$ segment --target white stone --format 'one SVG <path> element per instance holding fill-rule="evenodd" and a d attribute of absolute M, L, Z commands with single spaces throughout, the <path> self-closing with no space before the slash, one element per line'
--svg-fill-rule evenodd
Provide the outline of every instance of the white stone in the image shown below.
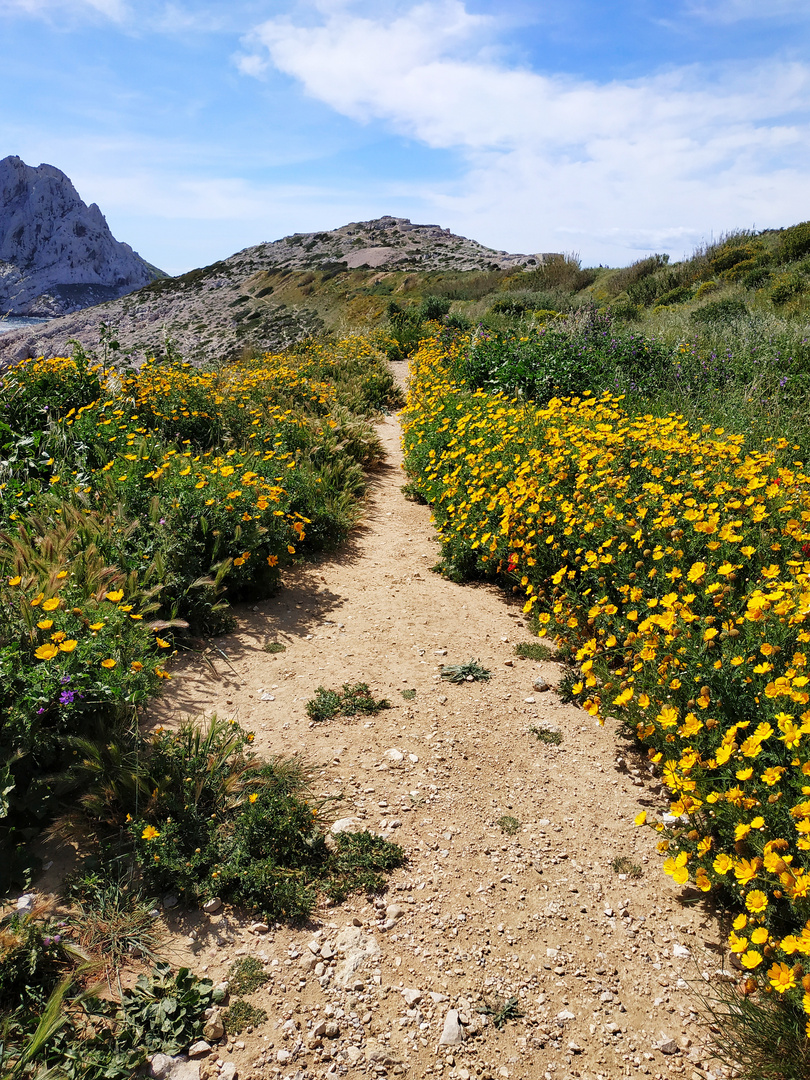
<path fill-rule="evenodd" d="M 463 1041 L 464 1037 L 462 1028 L 459 1019 L 458 1011 L 454 1009 L 450 1009 L 447 1013 L 445 1019 L 442 1033 L 439 1042 L 439 1046 L 449 1046 L 460 1045 Z"/>
<path fill-rule="evenodd" d="M 203 904 L 203 911 L 208 914 L 216 914 L 222 907 L 222 901 L 218 896 L 210 899 Z"/>
<path fill-rule="evenodd" d="M 364 933 L 360 927 L 348 926 L 337 935 L 334 946 L 335 950 L 342 958 L 338 964 L 335 973 L 335 983 L 348 988 L 356 979 L 356 972 L 364 968 L 375 965 L 380 955 L 380 947 L 373 937 Z"/>
<path fill-rule="evenodd" d="M 348 817 L 336 820 L 331 827 L 331 832 L 335 835 L 343 833 L 351 833 L 363 831 L 363 826 L 355 817 Z"/>
<path fill-rule="evenodd" d="M 422 1000 L 422 992 L 417 989 L 403 989 L 402 995 L 407 1005 L 410 1007 Z"/>
<path fill-rule="evenodd" d="M 157 1080 L 163 1080 L 168 1075 L 173 1063 L 173 1059 L 166 1054 L 158 1053 L 153 1056 L 150 1062 L 150 1076 Z"/>
<path fill-rule="evenodd" d="M 188 1056 L 193 1059 L 204 1057 L 210 1053 L 211 1047 L 209 1043 L 203 1040 L 198 1040 L 189 1047 Z"/>

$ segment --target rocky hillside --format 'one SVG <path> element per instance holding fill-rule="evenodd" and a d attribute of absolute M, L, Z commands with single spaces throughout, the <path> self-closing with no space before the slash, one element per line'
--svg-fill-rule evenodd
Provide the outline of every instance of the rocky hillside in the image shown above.
<path fill-rule="evenodd" d="M 126 244 L 114 238 L 97 204 L 85 205 L 67 176 L 51 165 L 28 166 L 19 157 L 9 156 L 0 161 L 0 314 L 44 317 L 64 314 L 119 297 L 141 287 L 161 275 Z"/>
<path fill-rule="evenodd" d="M 406 219 L 387 217 L 351 224 L 332 231 L 294 235 L 243 250 L 229 258 L 176 278 L 161 278 L 132 294 L 36 327 L 0 336 L 0 364 L 31 356 L 64 354 L 69 339 L 78 339 L 87 350 L 98 348 L 101 323 L 113 327 L 122 352 L 135 360 L 165 351 L 169 342 L 186 358 L 196 362 L 233 356 L 246 347 L 260 350 L 281 348 L 311 333 L 377 318 L 391 294 L 412 286 L 416 271 L 428 292 L 431 279 L 474 271 L 498 275 L 541 265 L 547 254 L 519 255 L 493 250 L 434 225 L 416 225 Z"/>

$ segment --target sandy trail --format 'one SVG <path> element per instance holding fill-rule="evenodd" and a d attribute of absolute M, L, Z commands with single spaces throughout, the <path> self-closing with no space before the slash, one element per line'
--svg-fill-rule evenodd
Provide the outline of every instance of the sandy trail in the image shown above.
<path fill-rule="evenodd" d="M 681 907 L 660 866 L 652 831 L 633 827 L 639 809 L 664 806 L 653 778 L 636 776 L 616 764 L 619 748 L 613 733 L 550 692 L 532 691 L 538 675 L 553 685 L 561 678 L 558 664 L 517 659 L 513 645 L 531 638 L 521 611 L 492 586 L 457 586 L 430 571 L 440 554 L 427 507 L 405 501 L 399 421 L 391 416 L 378 427 L 389 456 L 372 480 L 365 521 L 341 555 L 287 571 L 279 596 L 239 610 L 239 632 L 216 642 L 231 664 L 213 652 L 218 678 L 195 657 L 178 663 L 166 693 L 149 714 L 150 723 L 173 723 L 182 715 L 231 715 L 255 732 L 258 753 L 304 752 L 321 767 L 317 792 L 346 795 L 341 816 L 353 816 L 369 829 L 389 834 L 407 851 L 408 865 L 395 873 L 381 907 L 361 896 L 320 912 L 303 930 L 279 926 L 251 933 L 250 920 L 228 910 L 213 917 L 167 912 L 178 957 L 217 980 L 246 951 L 266 958 L 272 980 L 252 1000 L 268 1009 L 269 1021 L 212 1052 L 222 1062 L 233 1062 L 241 1078 L 374 1075 L 531 1078 L 712 1077 L 699 1049 L 700 1035 L 685 982 L 718 967 L 718 957 L 704 949 L 718 933 L 701 906 Z M 319 685 L 333 688 L 363 680 L 394 707 L 373 717 L 310 725 L 304 706 Z M 494 673 L 491 681 L 454 685 L 439 681 L 439 666 L 473 657 Z M 477 1010 L 515 996 L 523 1016 L 498 1029 Z M 462 1043 L 437 1050 L 450 1009 L 460 1012 Z M 353 977 L 343 978 L 352 933 L 370 953 Z M 546 746 L 529 729 L 544 724 L 563 733 L 560 746 Z M 638 880 L 615 872 L 610 863 L 623 855 L 643 870 Z M 273 656 L 261 648 L 268 641 L 282 641 L 287 651 Z M 309 945 L 319 931 L 326 955 L 314 957 Z M 318 1035 L 323 1019 L 338 1025 L 336 1037 Z M 511 836 L 497 824 L 506 815 L 520 824 Z"/>

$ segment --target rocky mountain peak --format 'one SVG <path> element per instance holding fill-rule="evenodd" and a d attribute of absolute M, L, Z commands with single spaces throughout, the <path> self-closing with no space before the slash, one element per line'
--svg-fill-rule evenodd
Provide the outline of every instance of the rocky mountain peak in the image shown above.
<path fill-rule="evenodd" d="M 159 276 L 130 246 L 114 238 L 97 204 L 86 205 L 67 176 L 52 165 L 29 166 L 16 155 L 0 159 L 0 314 L 31 315 L 56 315 L 78 310 L 89 305 L 116 298 L 141 287 Z"/>

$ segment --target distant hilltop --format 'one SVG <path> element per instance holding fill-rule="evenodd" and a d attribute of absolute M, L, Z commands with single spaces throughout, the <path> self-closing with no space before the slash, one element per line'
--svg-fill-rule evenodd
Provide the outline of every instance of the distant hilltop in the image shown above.
<path fill-rule="evenodd" d="M 98 349 L 102 322 L 114 327 L 121 354 L 139 357 L 163 354 L 168 343 L 189 361 L 202 362 L 236 356 L 246 347 L 258 352 L 283 348 L 310 335 L 334 331 L 350 322 L 359 326 L 377 321 L 391 297 L 408 298 L 414 289 L 432 292 L 439 288 L 438 278 L 447 277 L 452 295 L 464 288 L 455 278 L 479 278 L 488 292 L 511 275 L 532 271 L 563 257 L 552 253 L 514 254 L 495 250 L 436 225 L 411 223 L 410 219 L 386 216 L 374 220 L 354 222 L 330 231 L 300 233 L 244 249 L 223 260 L 174 278 L 161 277 L 124 296 L 81 310 L 43 325 L 0 335 L 0 368 L 29 356 L 65 355 L 73 338 L 90 350 Z"/>
<path fill-rule="evenodd" d="M 85 205 L 67 175 L 51 165 L 28 166 L 17 155 L 0 159 L 0 315 L 41 316 L 61 315 L 123 296 L 164 275 L 142 259 L 129 245 L 115 240 L 97 204 Z"/>
<path fill-rule="evenodd" d="M 439 226 L 430 224 L 414 224 L 410 220 L 387 215 L 370 221 L 354 222 L 327 232 L 297 233 L 271 243 L 248 249 L 245 253 L 260 253 L 262 258 L 287 269 L 318 269 L 329 263 L 352 269 L 383 269 L 454 270 L 517 269 L 536 266 L 559 255 L 555 253 L 513 254 L 491 249 Z"/>

